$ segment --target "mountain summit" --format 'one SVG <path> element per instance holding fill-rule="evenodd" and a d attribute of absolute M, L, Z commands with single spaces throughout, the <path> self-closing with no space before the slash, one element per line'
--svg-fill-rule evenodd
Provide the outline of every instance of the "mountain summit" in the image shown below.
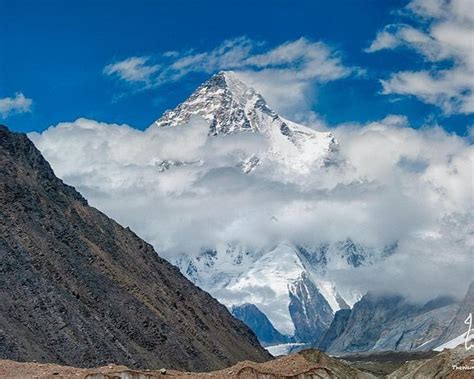
<path fill-rule="evenodd" d="M 257 118 L 265 114 L 273 118 L 278 117 L 273 111 L 268 108 L 263 97 L 252 88 L 240 81 L 235 73 L 230 71 L 222 71 L 212 77 L 200 86 L 188 99 L 173 110 L 168 111 L 158 120 L 153 124 L 159 127 L 174 126 L 187 122 L 192 115 L 200 115 L 210 122 L 209 135 L 227 134 L 244 131 L 262 132 L 263 127 Z"/>
<path fill-rule="evenodd" d="M 225 135 L 242 132 L 253 132 L 265 136 L 270 146 L 267 158 L 299 171 L 305 171 L 311 166 L 322 167 L 337 160 L 335 156 L 338 150 L 338 143 L 331 132 L 321 132 L 285 119 L 279 115 L 269 107 L 263 97 L 239 78 L 238 74 L 231 71 L 222 71 L 205 82 L 185 101 L 172 110 L 166 111 L 162 117 L 153 123 L 151 127 L 171 127 L 187 123 L 192 117 L 197 115 L 202 117 L 209 122 L 209 136 Z M 256 157 L 254 163 L 259 159 L 263 157 Z"/>

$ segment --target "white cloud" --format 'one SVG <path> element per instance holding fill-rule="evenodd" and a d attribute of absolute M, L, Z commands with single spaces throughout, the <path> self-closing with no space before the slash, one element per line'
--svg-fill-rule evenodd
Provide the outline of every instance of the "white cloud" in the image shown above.
<path fill-rule="evenodd" d="M 323 83 L 340 79 L 358 71 L 354 68 L 349 68 L 343 65 L 340 56 L 326 45 L 322 43 L 314 42 L 301 38 L 301 39 L 283 44 L 267 52 L 250 57 L 245 62 L 251 66 L 242 68 L 240 72 L 241 77 L 265 97 L 270 105 L 279 112 L 290 117 L 294 117 L 296 113 L 306 110 L 311 109 L 313 98 L 314 84 Z"/>
<path fill-rule="evenodd" d="M 375 39 L 368 48 L 365 49 L 366 52 L 370 53 L 385 49 L 392 49 L 400 45 L 400 38 L 396 34 L 398 33 L 393 33 L 388 30 L 384 30 L 379 32 L 378 32 Z M 386 29 L 390 29 L 387 26 Z"/>
<path fill-rule="evenodd" d="M 400 242 L 397 253 L 371 267 L 360 267 L 357 274 L 349 276 L 344 272 L 334 272 L 330 274 L 343 286 L 350 288 L 370 288 L 373 292 L 386 293 L 401 293 L 411 300 L 422 301 L 444 295 L 452 295 L 462 299 L 472 279 L 472 254 L 474 243 L 474 231 L 471 208 L 466 212 L 459 214 L 453 214 L 442 219 L 436 228 L 420 236 L 415 235 Z"/>
<path fill-rule="evenodd" d="M 151 65 L 147 64 L 150 58 L 148 57 L 131 57 L 124 60 L 111 64 L 107 65 L 104 69 L 104 73 L 111 76 L 115 75 L 122 80 L 129 82 L 137 82 L 148 83 L 150 80 L 152 75 L 158 71 L 160 67 L 159 65 Z"/>
<path fill-rule="evenodd" d="M 96 206 L 123 224 L 130 226 L 171 260 L 182 252 L 197 253 L 201 249 L 236 240 L 247 246 L 261 247 L 287 240 L 310 245 L 350 238 L 377 247 L 397 240 L 400 254 L 381 265 L 345 279 L 348 285 L 364 289 L 382 287 L 382 283 L 389 283 L 393 290 L 406 290 L 411 286 L 411 293 L 423 296 L 442 292 L 461 293 L 466 289 L 459 283 L 471 279 L 470 265 L 473 245 L 472 218 L 472 164 L 474 157 L 473 147 L 463 138 L 449 134 L 439 127 L 416 130 L 410 128 L 405 117 L 390 116 L 382 120 L 365 125 L 343 125 L 333 130 L 340 142 L 340 152 L 349 165 L 342 167 L 332 167 L 306 175 L 282 174 L 277 165 L 267 161 L 249 175 L 243 174 L 237 167 L 242 158 L 267 148 L 266 141 L 254 133 L 212 137 L 207 136 L 208 125 L 201 119 L 192 120 L 189 125 L 165 129 L 151 128 L 142 132 L 125 125 L 112 125 L 84 119 L 57 125 L 40 134 L 32 133 L 30 137 L 52 165 L 56 173 L 67 182 L 75 186 Z M 168 160 L 181 161 L 182 165 L 163 171 L 161 162 Z"/>
<path fill-rule="evenodd" d="M 311 101 L 310 91 L 315 84 L 336 80 L 350 75 L 355 69 L 344 66 L 338 52 L 321 42 L 313 42 L 303 38 L 286 42 L 278 46 L 269 48 L 264 44 L 256 42 L 245 37 L 240 37 L 231 40 L 227 40 L 217 47 L 209 51 L 197 52 L 193 50 L 182 52 L 167 52 L 156 58 L 157 63 L 151 63 L 150 57 L 133 57 L 107 66 L 103 71 L 107 74 L 116 74 L 121 80 L 142 84 L 144 88 L 156 87 L 171 81 L 175 81 L 192 72 L 214 73 L 221 70 L 235 70 L 250 84 L 262 93 L 271 106 L 278 111 L 288 115 L 294 113 L 302 108 L 306 109 Z"/>
<path fill-rule="evenodd" d="M 443 109 L 443 111 L 449 114 L 454 113 L 463 113 L 468 114 L 474 112 L 474 72 L 470 73 L 463 70 L 453 69 L 449 70 L 442 70 L 434 73 L 430 73 L 425 71 L 408 71 L 400 72 L 394 75 L 387 80 L 382 80 L 383 94 L 391 94 L 414 95 L 418 98 L 426 103 L 437 105 Z"/>
<path fill-rule="evenodd" d="M 164 72 L 164 78 L 177 79 L 191 72 L 205 72 L 209 73 L 224 69 L 235 69 L 244 66 L 246 61 L 252 53 L 258 43 L 255 42 L 245 37 L 240 37 L 233 39 L 224 41 L 222 44 L 210 51 L 204 52 L 197 52 L 193 51 L 181 53 L 174 62 L 168 66 L 168 72 Z"/>
<path fill-rule="evenodd" d="M 32 100 L 25 97 L 23 93 L 16 93 L 14 97 L 8 97 L 0 99 L 0 115 L 3 119 L 12 114 L 19 113 L 26 113 L 31 111 Z"/>
<path fill-rule="evenodd" d="M 405 8 L 417 27 L 404 24 L 389 25 L 377 34 L 376 38 L 365 51 L 374 52 L 384 49 L 392 49 L 402 46 L 414 49 L 432 64 L 432 69 L 426 70 L 396 72 L 387 79 L 381 81 L 384 94 L 393 94 L 412 95 L 424 102 L 438 106 L 447 114 L 459 113 L 464 114 L 474 113 L 474 3 L 470 0 L 414 0 Z M 447 64 L 448 68 L 438 69 L 440 63 Z"/>

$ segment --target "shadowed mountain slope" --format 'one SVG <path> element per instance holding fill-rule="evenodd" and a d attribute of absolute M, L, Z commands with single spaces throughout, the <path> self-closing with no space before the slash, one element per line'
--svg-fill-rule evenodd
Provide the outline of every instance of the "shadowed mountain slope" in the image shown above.
<path fill-rule="evenodd" d="M 57 178 L 47 162 L 25 135 L 10 132 L 6 127 L 0 126 L 0 358 L 24 361 L 52 362 L 83 367 L 100 365 L 113 362 L 137 368 L 158 368 L 164 366 L 178 369 L 204 371 L 222 368 L 246 359 L 265 361 L 271 357 L 260 347 L 254 334 L 240 321 L 231 316 L 227 309 L 208 294 L 192 284 L 173 266 L 158 256 L 150 245 L 142 240 L 130 230 L 121 226 L 88 204 L 80 194 Z"/>

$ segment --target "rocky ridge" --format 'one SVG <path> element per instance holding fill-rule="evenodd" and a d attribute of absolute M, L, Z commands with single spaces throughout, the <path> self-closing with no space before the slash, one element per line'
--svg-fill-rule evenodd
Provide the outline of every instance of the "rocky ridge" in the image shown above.
<path fill-rule="evenodd" d="M 442 298 L 423 304 L 411 303 L 401 296 L 383 296 L 371 294 L 367 294 L 349 310 L 338 311 L 329 329 L 316 345 L 323 350 L 337 354 L 346 354 L 351 352 L 400 351 L 425 351 L 436 347 L 459 308 L 459 304 L 452 298 Z"/>
<path fill-rule="evenodd" d="M 101 365 L 113 361 L 137 368 L 159 368 L 163 366 L 187 370 L 209 370 L 222 368 L 245 359 L 264 361 L 271 357 L 259 344 L 255 336 L 242 322 L 235 319 L 223 305 L 188 281 L 176 268 L 158 256 L 152 247 L 127 228 L 121 226 L 94 208 L 72 187 L 66 185 L 56 177 L 48 163 L 25 135 L 11 132 L 4 126 L 0 127 L 0 357 L 24 361 L 53 362 L 84 367 Z"/>
<path fill-rule="evenodd" d="M 152 124 L 151 128 L 167 128 L 185 124 L 194 116 L 200 116 L 209 122 L 209 136 L 226 135 L 245 132 L 250 132 L 260 134 L 268 141 L 269 149 L 261 156 L 251 155 L 243 159 L 242 170 L 248 173 L 257 167 L 261 160 L 270 159 L 289 169 L 305 172 L 312 166 L 324 166 L 338 162 L 338 142 L 330 132 L 320 132 L 285 119 L 279 115 L 269 107 L 263 97 L 252 88 L 241 81 L 236 73 L 229 71 L 223 71 L 213 76 L 197 88 L 195 92 L 185 101 L 172 110 L 166 111 L 163 116 Z"/>

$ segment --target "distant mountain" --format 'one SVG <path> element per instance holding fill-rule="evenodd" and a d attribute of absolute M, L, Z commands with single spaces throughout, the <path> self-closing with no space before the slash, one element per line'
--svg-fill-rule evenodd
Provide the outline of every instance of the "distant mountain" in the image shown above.
<path fill-rule="evenodd" d="M 256 306 L 268 319 L 280 334 L 293 336 L 297 342 L 313 343 L 323 335 L 329 327 L 336 311 L 353 305 L 363 294 L 348 292 L 342 294 L 337 285 L 326 278 L 326 272 L 333 268 L 355 268 L 374 263 L 397 250 L 396 242 L 380 249 L 365 246 L 350 239 L 334 243 L 326 243 L 316 246 L 304 246 L 292 241 L 287 241 L 260 249 L 249 248 L 236 241 L 229 241 L 218 246 L 200 251 L 186 252 L 173 261 L 189 279 L 215 296 L 230 307 L 250 303 Z M 330 132 L 321 132 L 285 119 L 272 110 L 260 94 L 240 80 L 238 74 L 231 72 L 220 72 L 198 87 L 190 97 L 174 109 L 168 111 L 151 125 L 150 129 L 171 128 L 187 123 L 194 116 L 198 115 L 209 121 L 208 138 L 249 133 L 258 134 L 266 143 L 267 149 L 242 158 L 240 168 L 242 172 L 249 175 L 258 174 L 267 161 L 279 166 L 279 175 L 306 175 L 317 169 L 322 176 L 326 167 L 342 167 L 346 164 L 340 156 L 338 142 Z M 187 162 L 165 162 L 169 169 Z M 264 325 L 252 327 L 258 336 Z M 274 218 L 267 222 L 278 223 L 278 219 Z"/>
<path fill-rule="evenodd" d="M 341 268 L 354 269 L 362 265 L 369 265 L 386 256 L 387 250 L 377 251 L 348 240 L 335 244 L 324 244 L 313 248 L 298 246 L 291 243 L 282 243 L 272 249 L 255 251 L 233 244 L 213 250 L 205 250 L 196 256 L 184 255 L 175 260 L 177 265 L 188 278 L 205 290 L 210 292 L 229 306 L 240 305 L 239 299 L 244 297 L 243 303 L 250 302 L 266 315 L 272 324 L 281 334 L 293 336 L 297 342 L 313 343 L 324 335 L 331 323 L 335 313 L 339 310 L 347 308 L 355 303 L 360 293 L 343 293 L 338 289 L 337 284 L 327 279 L 326 272 L 333 268 Z M 258 334 L 258 328 L 253 330 Z"/>
<path fill-rule="evenodd" d="M 289 311 L 295 326 L 295 331 L 294 335 L 296 340 L 301 341 L 313 341 L 318 339 L 329 327 L 334 315 L 331 307 L 325 298 L 318 289 L 315 283 L 311 280 L 307 274 L 303 272 L 300 277 L 289 284 L 289 294 L 290 296 Z"/>
<path fill-rule="evenodd" d="M 462 300 L 460 304 L 459 308 L 455 316 L 450 323 L 448 327 L 438 342 L 444 343 L 450 341 L 463 334 L 470 328 L 465 322 L 470 314 L 474 315 L 474 280 L 469 286 L 467 292 L 465 296 Z M 474 332 L 471 331 L 471 335 L 474 335 Z"/>
<path fill-rule="evenodd" d="M 281 334 L 276 330 L 266 316 L 253 304 L 244 304 L 240 305 L 234 306 L 231 309 L 232 314 L 237 318 L 242 321 L 255 332 L 260 342 L 265 346 L 287 343 L 292 342 L 292 338 Z"/>
<path fill-rule="evenodd" d="M 330 132 L 319 132 L 305 126 L 287 120 L 280 116 L 268 106 L 263 97 L 252 88 L 241 81 L 235 73 L 228 71 L 224 71 L 215 75 L 203 84 L 185 101 L 172 110 L 165 112 L 163 116 L 152 124 L 152 127 L 160 128 L 173 127 L 188 122 L 192 116 L 199 115 L 210 122 L 209 136 L 224 135 L 246 132 L 256 133 L 266 138 L 269 142 L 270 147 L 263 156 L 249 156 L 243 162 L 242 170 L 247 173 L 257 167 L 262 159 L 270 159 L 279 163 L 288 168 L 303 171 L 314 165 L 321 166 L 338 163 L 339 159 L 338 154 L 338 142 Z"/>
<path fill-rule="evenodd" d="M 324 351 L 328 351 L 332 343 L 341 336 L 345 329 L 348 321 L 351 314 L 351 309 L 341 309 L 335 313 L 334 317 L 330 326 L 326 332 L 319 340 L 315 340 L 316 344 L 315 344 L 320 350 Z"/>
<path fill-rule="evenodd" d="M 319 343 L 322 348 L 338 353 L 367 351 L 428 349 L 434 347 L 455 315 L 459 306 L 450 299 L 436 299 L 424 305 L 415 305 L 408 302 L 401 296 L 377 297 L 340 288 L 337 282 L 328 279 L 327 272 L 334 270 L 355 270 L 359 267 L 378 263 L 398 250 L 397 240 L 378 248 L 364 245 L 353 239 L 348 238 L 342 241 L 322 243 L 316 246 L 307 246 L 294 241 L 287 241 L 259 249 L 248 248 L 237 241 L 229 241 L 213 248 L 184 253 L 173 261 L 189 279 L 214 295 L 237 313 L 256 333 L 265 344 L 273 340 L 275 344 L 284 344 L 279 336 L 289 336 L 300 346 Z M 243 173 L 254 176 L 264 169 L 266 162 L 276 163 L 280 168 L 279 174 L 284 176 L 303 175 L 324 175 L 328 166 L 338 169 L 351 165 L 339 157 L 339 144 L 331 133 L 316 131 L 283 118 L 270 108 L 264 98 L 232 72 L 220 72 L 201 85 L 189 98 L 172 110 L 166 112 L 151 128 L 172 128 L 186 123 L 196 114 L 209 121 L 208 138 L 245 133 L 259 134 L 266 142 L 267 150 L 243 157 L 240 168 Z M 451 334 L 457 334 L 461 322 L 459 316 Z M 274 218 L 268 221 L 278 223 L 278 219 Z M 187 164 L 181 161 L 173 165 Z"/>
<path fill-rule="evenodd" d="M 458 311 L 459 305 L 453 298 L 441 298 L 433 300 L 425 304 L 413 304 L 401 296 L 379 296 L 372 294 L 367 294 L 349 310 L 338 311 L 329 329 L 316 345 L 321 349 L 336 354 L 355 352 L 382 351 L 414 351 L 429 350 L 438 345 L 441 338 L 451 321 Z"/>
<path fill-rule="evenodd" d="M 465 322 L 469 315 L 474 313 L 474 283 L 471 283 L 465 296 L 460 302 L 448 297 L 440 297 L 422 304 L 415 304 L 408 301 L 403 296 L 377 296 L 373 294 L 367 294 L 350 309 L 341 310 L 336 313 L 330 327 L 325 334 L 315 345 L 322 350 L 337 354 L 356 352 L 381 351 L 416 351 L 435 350 L 440 351 L 444 348 L 454 348 L 460 344 L 464 344 L 469 326 Z M 471 330 L 470 337 L 474 335 Z"/>
<path fill-rule="evenodd" d="M 240 321 L 231 316 L 228 310 L 209 295 L 192 284 L 173 266 L 157 255 L 153 248 L 138 237 L 129 228 L 124 228 L 88 204 L 80 194 L 57 178 L 47 162 L 25 135 L 10 132 L 6 127 L 0 126 L 0 358 L 26 361 L 53 362 L 84 367 L 96 366 L 114 362 L 134 367 L 151 368 L 165 367 L 198 371 L 222 368 L 242 360 L 266 361 L 270 355 L 260 346 L 254 334 Z"/>

